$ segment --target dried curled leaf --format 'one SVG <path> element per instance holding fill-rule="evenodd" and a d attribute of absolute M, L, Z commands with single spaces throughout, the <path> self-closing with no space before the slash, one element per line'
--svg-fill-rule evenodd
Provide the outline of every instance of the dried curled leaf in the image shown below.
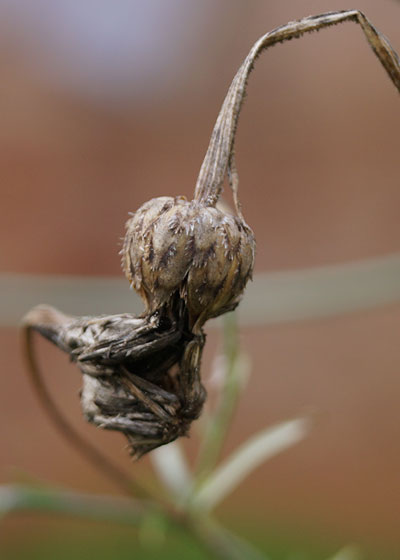
<path fill-rule="evenodd" d="M 187 433 L 191 423 L 200 413 L 206 394 L 200 380 L 200 364 L 204 340 L 204 336 L 195 336 L 187 329 L 184 315 L 172 308 L 139 318 L 128 314 L 99 317 L 79 318 L 68 316 L 49 306 L 38 306 L 29 312 L 25 318 L 25 324 L 31 326 L 69 355 L 72 361 L 76 362 L 83 375 L 83 385 L 81 393 L 81 401 L 83 412 L 87 420 L 102 428 L 120 431 L 126 435 L 133 455 L 139 457 L 154 448 L 171 441 Z"/>

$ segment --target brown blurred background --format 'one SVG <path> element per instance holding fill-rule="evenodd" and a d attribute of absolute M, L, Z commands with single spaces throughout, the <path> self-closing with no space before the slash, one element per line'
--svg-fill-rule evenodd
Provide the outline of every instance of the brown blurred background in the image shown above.
<path fill-rule="evenodd" d="M 254 41 L 266 31 L 296 18 L 332 10 L 358 7 L 400 52 L 400 4 L 390 0 L 359 0 L 356 6 L 337 0 L 304 1 L 174 0 L 80 2 L 64 0 L 0 1 L 0 52 L 1 98 L 0 155 L 2 215 L 0 226 L 0 259 L 2 272 L 46 274 L 120 275 L 119 242 L 128 213 L 150 198 L 162 195 L 191 195 L 217 113 L 233 75 Z M 244 215 L 256 234 L 258 245 L 256 272 L 339 263 L 400 251 L 399 129 L 400 125 L 399 97 L 356 25 L 346 24 L 272 49 L 262 55 L 251 78 L 237 138 L 237 162 Z M 331 319 L 244 329 L 241 343 L 253 361 L 252 377 L 238 411 L 225 453 L 257 429 L 311 408 L 319 412 L 312 437 L 258 470 L 221 508 L 221 513 L 238 519 L 255 517 L 261 525 L 273 524 L 332 535 L 337 541 L 396 546 L 400 519 L 400 347 L 400 305 Z M 39 407 L 23 372 L 16 329 L 1 329 L 0 454 L 0 481 L 35 479 L 89 491 L 110 491 L 114 489 L 61 440 Z M 79 429 L 126 467 L 143 474 L 151 467 L 147 458 L 131 467 L 120 436 L 94 430 L 81 419 L 78 399 L 79 375 L 55 349 L 39 345 L 50 384 L 63 409 Z M 210 330 L 205 372 L 219 343 L 218 333 Z M 21 527 L 15 519 L 7 522 L 3 534 L 16 535 Z M 197 445 L 194 437 L 185 444 L 192 454 Z"/>

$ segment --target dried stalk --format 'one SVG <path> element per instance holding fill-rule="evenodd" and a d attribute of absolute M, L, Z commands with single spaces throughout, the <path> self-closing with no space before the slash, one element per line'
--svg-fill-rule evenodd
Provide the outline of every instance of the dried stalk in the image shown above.
<path fill-rule="evenodd" d="M 26 360 L 28 373 L 35 391 L 43 408 L 59 432 L 68 442 L 72 444 L 83 457 L 98 470 L 104 473 L 106 477 L 113 481 L 124 493 L 138 497 L 147 499 L 149 497 L 145 489 L 134 479 L 116 466 L 108 457 L 104 455 L 93 446 L 74 429 L 66 418 L 62 414 L 53 400 L 46 386 L 37 363 L 32 340 L 33 331 L 30 326 L 25 326 L 23 334 L 23 339 L 24 355 Z"/>
<path fill-rule="evenodd" d="M 123 265 L 130 282 L 143 298 L 146 310 L 140 318 L 127 314 L 98 317 L 71 317 L 49 307 L 39 306 L 29 312 L 24 321 L 25 352 L 32 382 L 43 406 L 62 434 L 93 464 L 126 491 L 147 499 L 148 493 L 77 434 L 60 413 L 50 396 L 36 363 L 32 343 L 32 330 L 37 331 L 66 352 L 79 367 L 83 376 L 82 405 L 86 419 L 101 427 L 120 431 L 125 434 L 136 457 L 187 433 L 191 423 L 200 414 L 205 395 L 200 376 L 201 356 L 205 341 L 203 326 L 207 320 L 235 308 L 252 273 L 254 254 L 254 238 L 242 215 L 238 198 L 238 178 L 234 158 L 235 133 L 249 75 L 259 54 L 272 45 L 345 21 L 353 21 L 360 25 L 370 45 L 396 87 L 400 91 L 400 60 L 386 38 L 376 30 L 363 14 L 355 9 L 310 17 L 279 27 L 260 38 L 253 47 L 233 80 L 217 120 L 195 189 L 194 200 L 189 202 L 181 197 L 164 197 L 147 202 L 128 222 L 123 251 Z M 153 506 L 175 526 L 188 532 L 216 558 L 262 558 L 261 554 L 221 529 L 206 514 L 196 517 L 190 510 L 180 511 L 159 500 L 146 503 Z M 235 398 L 232 386 L 220 410 L 216 433 L 210 436 L 210 450 L 205 462 L 206 471 L 214 464 Z M 232 189 L 237 216 L 229 215 L 214 207 L 220 196 L 226 174 Z M 92 500 L 82 503 L 67 499 L 66 509 L 82 511 L 87 505 L 92 515 Z M 128 516 L 136 522 L 140 514 L 136 509 Z M 47 502 L 38 504 L 40 508 L 53 507 Z M 232 368 L 236 349 L 231 346 Z M 64 507 L 55 499 L 55 509 Z"/>
<path fill-rule="evenodd" d="M 387 39 L 375 28 L 362 12 L 358 10 L 344 10 L 304 18 L 279 27 L 265 34 L 254 44 L 233 80 L 224 101 L 211 136 L 211 140 L 198 177 L 195 192 L 195 200 L 210 206 L 215 205 L 220 195 L 225 177 L 227 173 L 231 176 L 230 183 L 236 200 L 238 185 L 238 177 L 234 161 L 234 142 L 239 116 L 245 95 L 248 78 L 256 60 L 263 51 L 272 46 L 296 38 L 300 38 L 303 34 L 312 32 L 347 21 L 352 21 L 360 25 L 371 47 L 396 87 L 400 91 L 400 65 L 399 58 Z"/>
<path fill-rule="evenodd" d="M 184 197 L 163 197 L 147 202 L 129 219 L 122 253 L 123 267 L 128 279 L 144 300 L 145 312 L 140 318 L 125 314 L 105 317 L 75 318 L 67 316 L 51 308 L 37 307 L 28 314 L 25 324 L 28 331 L 37 330 L 67 353 L 79 366 L 83 375 L 82 407 L 88 420 L 99 426 L 120 431 L 127 436 L 133 455 L 137 457 L 188 432 L 191 423 L 200 414 L 205 395 L 200 376 L 200 364 L 204 341 L 203 326 L 209 318 L 218 316 L 235 308 L 252 273 L 255 247 L 253 233 L 243 219 L 238 198 L 238 176 L 234 159 L 234 145 L 236 129 L 249 75 L 256 59 L 265 48 L 335 24 L 352 21 L 360 25 L 371 47 L 396 87 L 400 91 L 400 60 L 389 42 L 359 10 L 346 10 L 309 17 L 279 27 L 260 38 L 253 46 L 231 84 L 215 125 L 209 146 L 198 177 L 193 200 L 188 202 Z M 45 406 L 64 433 L 83 450 L 84 446 L 57 416 L 37 371 L 32 376 Z M 236 217 L 216 208 L 226 174 L 232 189 L 236 211 Z M 35 372 L 34 356 L 30 353 L 30 368 Z"/>

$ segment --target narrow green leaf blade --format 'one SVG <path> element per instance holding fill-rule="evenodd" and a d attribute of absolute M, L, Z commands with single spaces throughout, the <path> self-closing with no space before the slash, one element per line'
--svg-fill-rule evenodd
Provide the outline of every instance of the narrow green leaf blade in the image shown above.
<path fill-rule="evenodd" d="M 263 325 L 333 316 L 400 303 L 400 253 L 358 261 L 289 271 L 274 271 L 258 274 L 247 288 L 239 309 L 239 323 L 247 325 Z M 138 296 L 126 289 L 126 279 L 113 277 L 47 276 L 10 273 L 0 273 L 0 326 L 7 327 L 19 326 L 22 316 L 38 302 L 44 302 L 77 315 L 87 315 L 110 314 L 127 309 L 135 313 L 142 312 L 142 304 Z"/>
<path fill-rule="evenodd" d="M 328 559 L 330 560 L 362 560 L 362 554 L 359 548 L 355 545 L 348 545 L 340 550 L 335 554 L 333 556 Z"/>
<path fill-rule="evenodd" d="M 154 469 L 159 479 L 167 490 L 174 496 L 181 499 L 185 498 L 189 494 L 193 483 L 192 476 L 187 461 L 179 441 L 176 441 L 167 445 L 158 448 L 152 451 L 150 458 Z"/>
<path fill-rule="evenodd" d="M 54 513 L 101 521 L 106 521 L 132 525 L 138 525 L 149 508 L 145 502 L 139 502 L 132 499 L 88 494 L 50 488 L 34 487 L 10 484 L 12 485 L 0 485 L 0 517 L 11 513 L 24 511 Z"/>
<path fill-rule="evenodd" d="M 208 477 L 194 496 L 192 504 L 195 508 L 209 511 L 219 503 L 233 490 L 255 469 L 264 462 L 300 441 L 310 432 L 310 420 L 306 418 L 296 418 L 265 429 L 254 435 L 241 446 Z"/>
<path fill-rule="evenodd" d="M 211 544 L 213 549 L 219 551 L 221 558 L 232 560 L 270 560 L 262 552 L 257 549 L 250 543 L 225 528 L 220 526 L 217 522 L 209 517 L 203 517 L 200 522 L 196 524 L 196 531 L 202 540 Z"/>

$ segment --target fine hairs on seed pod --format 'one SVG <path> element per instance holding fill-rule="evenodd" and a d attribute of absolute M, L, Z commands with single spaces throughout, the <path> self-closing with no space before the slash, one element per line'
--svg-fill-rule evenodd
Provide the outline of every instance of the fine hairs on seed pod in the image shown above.
<path fill-rule="evenodd" d="M 346 10 L 308 17 L 282 26 L 266 34 L 255 43 L 233 80 L 218 116 L 196 185 L 193 200 L 189 201 L 181 196 L 155 198 L 142 205 L 127 222 L 122 254 L 122 265 L 129 282 L 143 299 L 146 311 L 139 317 L 128 314 L 93 317 L 71 317 L 49 306 L 37 306 L 28 313 L 24 320 L 26 351 L 32 379 L 43 404 L 64 435 L 74 442 L 89 459 L 96 461 L 100 456 L 73 431 L 55 406 L 41 378 L 33 353 L 32 332 L 37 331 L 69 355 L 82 372 L 81 405 L 87 420 L 103 428 L 122 432 L 127 438 L 132 455 L 137 458 L 157 447 L 188 433 L 191 424 L 200 414 L 206 395 L 200 376 L 201 356 L 205 341 L 203 326 L 207 320 L 232 310 L 237 306 L 253 270 L 255 245 L 253 232 L 244 220 L 238 198 L 238 178 L 234 157 L 234 144 L 236 129 L 249 75 L 259 54 L 268 47 L 338 23 L 352 21 L 360 25 L 371 47 L 396 87 L 400 92 L 400 69 L 399 58 L 386 38 L 377 31 L 359 10 Z M 236 215 L 221 210 L 217 205 L 226 176 L 232 189 Z"/>

